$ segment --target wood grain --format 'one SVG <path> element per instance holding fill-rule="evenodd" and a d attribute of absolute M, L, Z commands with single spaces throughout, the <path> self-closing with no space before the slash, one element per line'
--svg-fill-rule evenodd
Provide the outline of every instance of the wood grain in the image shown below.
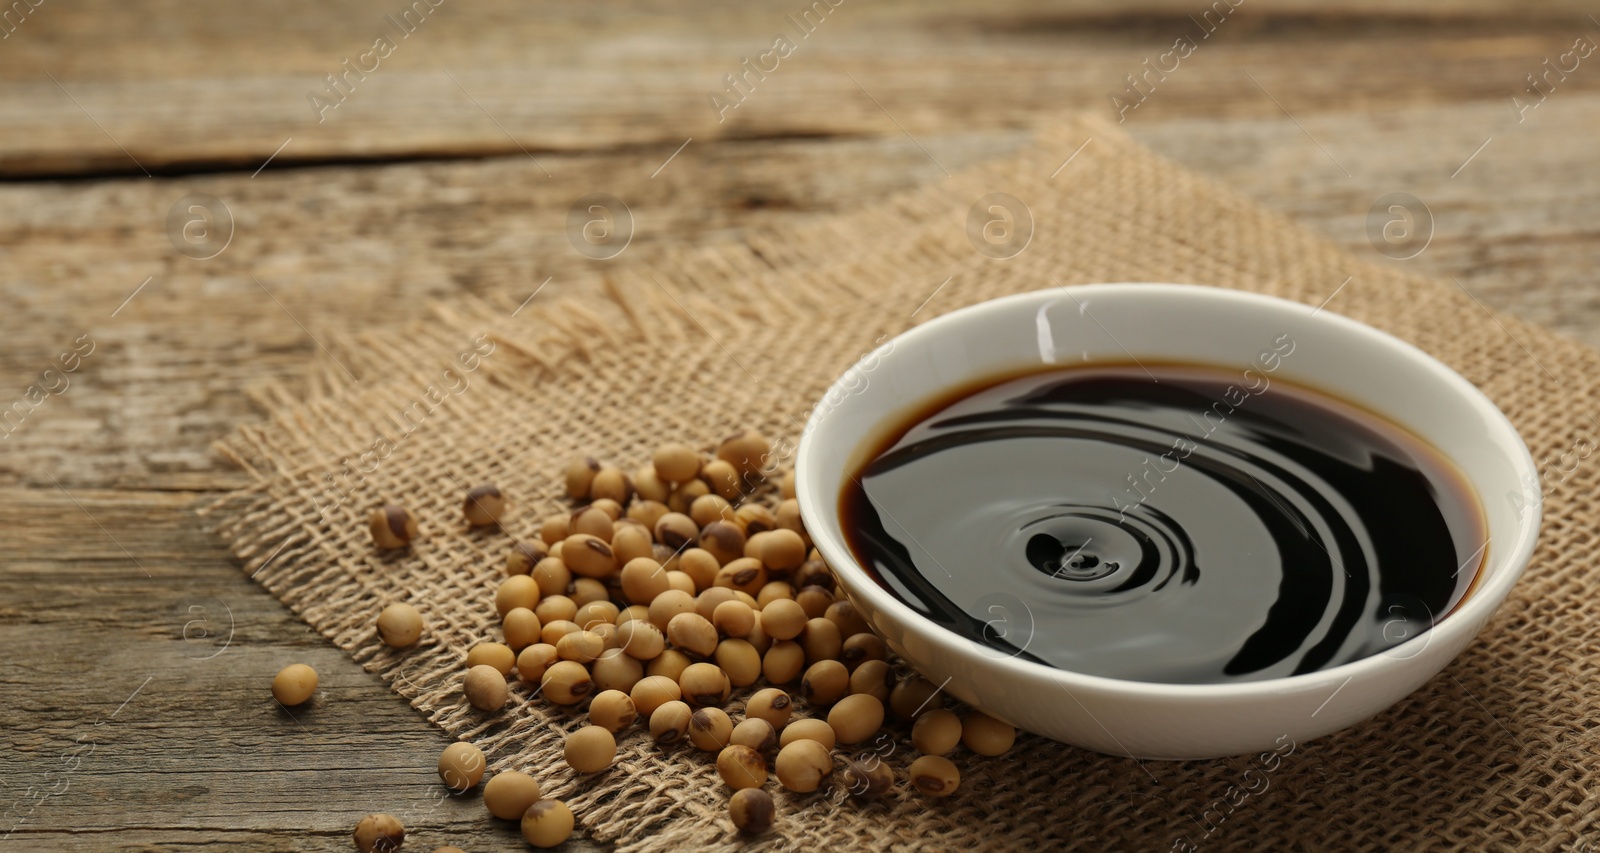
<path fill-rule="evenodd" d="M 1270 116 L 1278 111 L 1243 69 L 1292 110 L 1373 110 L 1479 98 L 1507 99 L 1525 87 L 1524 76 L 1595 28 L 1582 1 L 1517 7 L 1414 4 L 1385 9 L 1244 3 L 1224 18 L 1196 24 L 1208 4 L 1158 1 L 1130 5 L 841 3 L 817 24 L 792 25 L 805 3 L 710 4 L 686 15 L 670 6 L 638 3 L 529 12 L 516 3 L 442 4 L 404 37 L 387 19 L 406 4 L 377 0 L 328 6 L 300 2 L 198 19 L 176 3 L 126 7 L 104 1 L 76 11 L 44 5 L 6 40 L 0 114 L 0 174 L 41 176 L 257 168 L 282 147 L 274 164 L 488 156 L 756 138 L 934 133 L 952 126 L 1018 128 L 1056 110 L 1113 110 L 1108 97 L 1184 37 L 1196 47 L 1136 111 L 1189 116 Z M 708 98 L 782 36 L 795 43 L 791 55 L 748 78 L 739 108 L 722 112 Z M 318 110 L 310 100 L 334 73 L 346 77 L 334 109 Z M 179 40 L 185 49 L 165 55 L 146 50 L 136 34 Z M 1600 91 L 1600 75 L 1573 73 L 1560 87 L 1572 91 Z M 361 60 L 381 35 L 396 42 L 387 59 Z M 85 41 L 105 50 L 65 50 Z M 372 72 L 344 70 L 347 58 Z"/>
<path fill-rule="evenodd" d="M 514 306 L 549 280 L 539 299 L 560 295 L 600 267 L 567 243 L 565 214 L 579 195 L 604 190 L 625 199 L 638 223 L 634 244 L 605 268 L 644 267 L 678 250 L 862 207 L 1020 146 L 1031 129 L 1073 109 L 1111 112 L 1107 93 L 1187 31 L 1202 4 L 843 3 L 720 124 L 706 93 L 778 33 L 801 3 L 717 4 L 691 14 L 676 3 L 565 7 L 444 3 L 319 125 L 305 92 L 379 32 L 400 3 L 272 4 L 197 15 L 189 5 L 43 2 L 0 47 L 0 409 L 11 406 L 82 335 L 97 344 L 66 387 L 0 440 L 0 637 L 11 664 L 1 669 L 0 850 L 343 850 L 358 816 L 379 809 L 408 816 L 415 848 L 518 849 L 514 831 L 488 822 L 474 798 L 438 802 L 432 765 L 445 737 L 248 580 L 192 511 L 197 501 L 245 482 L 209 446 L 259 413 L 248 389 L 264 380 L 301 383 L 309 365 L 352 333 L 414 316 L 427 299 L 466 293 Z M 1157 151 L 1308 226 L 1359 255 L 1456 280 L 1482 301 L 1600 346 L 1600 249 L 1592 132 L 1600 123 L 1600 74 L 1585 61 L 1519 122 L 1510 99 L 1545 59 L 1600 31 L 1585 3 L 1248 3 L 1128 113 L 1124 128 Z M 232 243 L 210 261 L 179 255 L 165 222 L 176 201 L 196 192 L 220 198 L 236 220 Z M 1382 259 L 1369 233 L 1374 201 L 1390 192 L 1410 192 L 1430 209 L 1435 227 L 1426 249 L 1407 261 Z M 265 692 L 273 672 L 294 659 L 314 664 L 324 685 L 308 714 L 283 715 Z"/>

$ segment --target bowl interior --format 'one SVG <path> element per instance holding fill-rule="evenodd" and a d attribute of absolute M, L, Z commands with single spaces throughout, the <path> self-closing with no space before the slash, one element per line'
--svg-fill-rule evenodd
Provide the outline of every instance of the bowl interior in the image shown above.
<path fill-rule="evenodd" d="M 846 371 L 817 406 L 803 436 L 797 464 L 798 498 L 813 540 L 853 593 L 902 619 L 938 630 L 871 581 L 854 561 L 839 531 L 839 496 L 847 475 L 859 467 L 876 441 L 898 424 L 906 411 L 952 387 L 1029 367 L 1138 360 L 1207 364 L 1232 371 L 1263 370 L 1365 406 L 1420 435 L 1456 463 L 1480 499 L 1488 532 L 1483 567 L 1470 594 L 1434 631 L 1459 618 L 1474 631 L 1503 598 L 1531 553 L 1539 521 L 1536 470 L 1524 444 L 1504 416 L 1470 383 L 1418 349 L 1370 327 L 1306 305 L 1250 293 L 1190 285 L 1118 284 L 1055 288 L 994 300 L 944 315 L 893 339 Z"/>

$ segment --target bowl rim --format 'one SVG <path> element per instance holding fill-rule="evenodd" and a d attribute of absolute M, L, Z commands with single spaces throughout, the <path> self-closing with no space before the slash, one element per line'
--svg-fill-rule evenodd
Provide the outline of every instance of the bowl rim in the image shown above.
<path fill-rule="evenodd" d="M 1521 518 L 1516 541 L 1504 552 L 1507 567 L 1493 576 L 1453 612 L 1422 634 L 1391 647 L 1392 651 L 1425 644 L 1407 656 L 1379 653 L 1315 672 L 1244 682 L 1213 684 L 1174 684 L 1120 679 L 1065 670 L 1011 656 L 1001 656 L 928 620 L 871 579 L 855 560 L 838 529 L 808 529 L 815 546 L 853 594 L 867 599 L 872 607 L 890 612 L 897 623 L 960 657 L 1004 670 L 1009 678 L 1053 681 L 1060 685 L 1136 698 L 1228 699 L 1311 690 L 1349 681 L 1394 675 L 1415 667 L 1430 642 L 1466 634 L 1462 641 L 1468 643 L 1503 602 L 1528 565 L 1542 524 L 1543 494 Z M 1200 298 L 1282 311 L 1304 311 L 1311 305 L 1265 294 L 1210 285 L 1149 282 L 1110 282 L 1058 286 L 1008 295 L 955 309 L 905 330 L 883 345 L 944 335 L 978 314 L 1068 296 L 1136 293 L 1160 311 L 1173 305 L 1162 297 Z M 1318 307 L 1310 314 L 1311 322 L 1328 324 L 1413 360 L 1484 415 L 1491 427 L 1491 444 L 1506 452 L 1524 483 L 1539 484 L 1537 466 L 1526 443 L 1503 412 L 1480 390 L 1454 370 L 1415 345 L 1359 321 Z M 833 410 L 819 405 L 813 409 L 802 431 L 795 462 L 796 494 L 803 517 L 824 517 L 825 501 L 836 501 L 838 495 L 820 495 L 806 472 L 812 467 L 819 428 Z M 831 383 L 821 399 L 846 392 L 843 375 Z M 1487 498 L 1480 492 L 1476 495 L 1487 515 Z M 1431 442 L 1426 432 L 1408 427 Z"/>

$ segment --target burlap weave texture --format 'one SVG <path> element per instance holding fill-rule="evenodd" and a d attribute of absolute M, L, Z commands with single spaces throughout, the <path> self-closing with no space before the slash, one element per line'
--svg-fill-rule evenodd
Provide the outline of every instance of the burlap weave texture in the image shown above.
<path fill-rule="evenodd" d="M 578 780 L 560 763 L 561 739 L 584 715 L 536 700 L 518 683 L 504 712 L 484 716 L 461 698 L 462 656 L 472 643 L 498 636 L 492 597 L 510 541 L 537 536 L 538 520 L 562 508 L 560 471 L 584 453 L 633 469 L 663 440 L 706 444 L 744 425 L 793 445 L 808 410 L 836 375 L 885 337 L 949 310 L 1012 292 L 1094 281 L 1177 281 L 1246 289 L 1320 305 L 1412 341 L 1476 383 L 1511 417 L 1546 474 L 1545 530 L 1529 572 L 1478 640 L 1438 677 L 1375 720 L 1268 761 L 1258 756 L 1206 762 L 1154 763 L 1097 755 L 1027 736 L 1002 760 L 959 756 L 963 791 L 941 802 L 903 791 L 870 809 L 819 795 L 778 795 L 781 824 L 766 849 L 892 848 L 1077 849 L 1570 849 L 1600 834 L 1591 791 L 1600 777 L 1595 751 L 1600 699 L 1589 684 L 1600 653 L 1595 482 L 1597 352 L 1488 310 L 1456 284 L 1408 276 L 1401 265 L 1371 266 L 1144 150 L 1104 123 L 1070 121 L 1048 130 L 1021 153 L 863 211 L 789 233 L 765 234 L 730 248 L 685 252 L 654 273 L 595 282 L 590 295 L 517 308 L 517 299 L 444 303 L 412 328 L 372 333 L 337 349 L 360 383 L 328 369 L 307 399 L 269 392 L 270 421 L 241 431 L 225 447 L 257 480 L 213 510 L 249 573 L 443 728 L 480 744 L 495 768 L 530 769 L 552 795 L 568 799 L 587 835 L 631 851 L 736 846 L 709 754 L 658 750 L 643 735 L 620 739 L 616 768 Z M 964 223 L 973 200 L 999 191 L 1025 202 L 1036 227 L 1026 250 L 1004 261 L 975 252 Z M 375 554 L 365 531 L 365 513 L 386 500 L 406 504 L 419 517 L 425 537 L 403 555 Z M 497 482 L 513 501 L 503 532 L 466 531 L 458 519 L 461 493 L 474 482 Z M 396 652 L 378 642 L 372 618 L 386 602 L 416 603 L 431 629 L 421 646 Z M 889 760 L 901 772 L 914 756 L 905 737 Z"/>

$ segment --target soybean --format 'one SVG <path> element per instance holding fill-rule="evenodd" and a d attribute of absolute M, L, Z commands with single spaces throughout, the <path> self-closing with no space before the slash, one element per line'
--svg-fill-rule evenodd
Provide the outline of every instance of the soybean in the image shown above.
<path fill-rule="evenodd" d="M 676 683 L 684 671 L 695 662 L 682 652 L 675 649 L 668 649 L 648 664 L 647 674 L 651 676 L 661 676 L 669 678 Z"/>
<path fill-rule="evenodd" d="M 578 608 L 587 604 L 601 602 L 610 603 L 611 591 L 607 584 L 615 579 L 613 575 L 604 581 L 595 578 L 581 577 L 574 579 L 567 595 Z"/>
<path fill-rule="evenodd" d="M 591 723 L 613 733 L 618 732 L 632 724 L 637 717 L 637 711 L 627 693 L 619 690 L 608 689 L 596 695 L 591 702 L 589 709 L 589 716 Z"/>
<path fill-rule="evenodd" d="M 516 665 L 519 677 L 528 682 L 540 682 L 547 668 L 558 660 L 556 648 L 552 644 L 536 643 L 524 648 L 517 656 Z"/>
<path fill-rule="evenodd" d="M 619 649 L 609 649 L 591 664 L 591 676 L 596 689 L 629 692 L 645 675 L 644 667 L 638 660 L 625 654 Z"/>
<path fill-rule="evenodd" d="M 655 471 L 663 480 L 676 483 L 685 482 L 700 474 L 701 458 L 695 450 L 685 445 L 673 443 L 661 446 L 653 453 L 652 464 Z"/>
<path fill-rule="evenodd" d="M 657 743 L 668 744 L 675 743 L 682 739 L 689 729 L 693 712 L 685 702 L 673 700 L 662 704 L 651 713 L 649 719 L 649 727 L 653 738 Z"/>
<path fill-rule="evenodd" d="M 506 820 L 520 819 L 530 806 L 541 799 L 541 789 L 534 777 L 519 771 L 505 771 L 495 775 L 486 783 L 482 796 L 486 807 L 493 816 Z"/>
<path fill-rule="evenodd" d="M 445 748 L 438 761 L 438 773 L 445 786 L 455 793 L 460 794 L 477 785 L 484 775 L 486 764 L 482 751 L 472 744 L 464 742 L 456 742 Z"/>
<path fill-rule="evenodd" d="M 734 517 L 734 510 L 727 500 L 716 494 L 707 494 L 697 497 L 691 504 L 688 514 L 693 521 L 702 528 L 702 538 L 706 526 L 723 519 Z"/>
<path fill-rule="evenodd" d="M 687 652 L 703 657 L 709 657 L 715 652 L 718 641 L 717 631 L 710 621 L 697 613 L 681 613 L 672 617 L 668 624 L 666 634 L 674 646 Z"/>
<path fill-rule="evenodd" d="M 726 674 L 715 664 L 707 663 L 695 663 L 686 668 L 679 677 L 679 685 L 683 695 L 691 704 L 699 706 L 719 706 L 728 700 L 731 690 L 731 683 Z"/>
<path fill-rule="evenodd" d="M 804 667 L 805 655 L 800 645 L 790 640 L 780 640 L 773 643 L 763 657 L 763 673 L 767 680 L 775 684 L 787 684 L 799 677 Z"/>
<path fill-rule="evenodd" d="M 627 510 L 627 516 L 640 522 L 644 527 L 653 532 L 658 521 L 671 511 L 665 504 L 667 494 L 663 493 L 660 497 L 640 495 L 646 499 L 634 501 Z"/>
<path fill-rule="evenodd" d="M 738 525 L 719 518 L 706 523 L 699 533 L 699 547 L 714 557 L 719 565 L 724 565 L 745 556 L 746 536 Z M 708 495 L 701 498 L 696 502 L 710 500 L 722 500 L 715 496 Z"/>
<path fill-rule="evenodd" d="M 773 640 L 765 633 L 758 616 L 749 633 L 744 637 L 763 657 L 771 647 Z"/>
<path fill-rule="evenodd" d="M 938 687 L 919 676 L 912 676 L 901 681 L 892 689 L 890 697 L 890 707 L 896 716 L 909 720 L 913 719 L 923 712 L 943 707 L 943 698 Z"/>
<path fill-rule="evenodd" d="M 852 671 L 862 664 L 869 661 L 885 661 L 887 657 L 887 648 L 882 639 L 871 633 L 858 633 L 844 640 L 839 658 Z"/>
<path fill-rule="evenodd" d="M 559 621 L 569 622 L 575 618 L 577 611 L 577 603 L 565 595 L 549 595 L 539 600 L 533 607 L 535 613 L 544 625 Z"/>
<path fill-rule="evenodd" d="M 395 549 L 407 546 L 418 534 L 417 523 L 407 510 L 399 506 L 390 504 L 374 511 L 370 517 L 369 530 L 376 546 L 382 549 Z"/>
<path fill-rule="evenodd" d="M 572 582 L 571 572 L 559 558 L 547 557 L 538 562 L 530 573 L 541 595 L 552 596 L 564 594 Z"/>
<path fill-rule="evenodd" d="M 712 586 L 700 592 L 695 598 L 695 612 L 709 620 L 714 616 L 715 608 L 726 602 L 739 600 L 737 592 L 730 588 L 722 586 Z"/>
<path fill-rule="evenodd" d="M 813 740 L 830 749 L 837 743 L 837 736 L 831 726 L 824 720 L 813 718 L 802 718 L 789 723 L 783 730 L 780 736 L 780 745 L 785 747 L 797 740 Z"/>
<path fill-rule="evenodd" d="M 521 818 L 521 831 L 524 838 L 530 845 L 540 848 L 549 848 L 557 846 L 565 842 L 571 834 L 574 826 L 574 817 L 569 808 L 564 802 L 554 799 L 541 799 L 530 806 Z"/>
<path fill-rule="evenodd" d="M 736 687 L 743 687 L 751 685 L 760 677 L 762 669 L 762 657 L 746 639 L 730 638 L 719 643 L 715 652 L 716 665 L 722 670 L 731 684 Z"/>
<path fill-rule="evenodd" d="M 927 711 L 918 717 L 912 727 L 912 737 L 913 745 L 918 751 L 928 755 L 944 755 L 952 751 L 961 740 L 963 727 L 961 721 L 953 712 L 940 708 Z"/>
<path fill-rule="evenodd" d="M 750 788 L 759 788 L 766 783 L 768 772 L 767 763 L 760 753 L 750 747 L 737 744 L 730 744 L 719 752 L 716 764 L 718 774 L 729 787 L 735 790 Z"/>
<path fill-rule="evenodd" d="M 852 603 L 847 600 L 836 600 L 827 610 L 824 616 L 838 625 L 842 636 L 852 636 L 856 634 L 869 632 L 870 630 L 865 621 L 859 614 Z"/>
<path fill-rule="evenodd" d="M 804 561 L 806 554 L 806 543 L 796 531 L 782 527 L 775 527 L 748 537 L 744 556 L 758 559 L 769 568 L 778 571 L 788 571 L 799 567 Z M 775 517 L 774 524 L 780 523 Z"/>
<path fill-rule="evenodd" d="M 648 605 L 660 594 L 669 590 L 671 585 L 661 564 L 647 556 L 633 558 L 623 566 L 620 577 L 623 595 L 629 603 Z"/>
<path fill-rule="evenodd" d="M 694 580 L 697 592 L 713 586 L 721 563 L 714 555 L 702 548 L 688 548 L 681 552 L 677 560 L 679 569 L 690 576 Z"/>
<path fill-rule="evenodd" d="M 619 607 L 607 599 L 602 598 L 580 603 L 572 620 L 586 630 L 593 630 L 598 624 L 613 624 L 620 614 Z"/>
<path fill-rule="evenodd" d="M 1003 754 L 1009 750 L 1015 742 L 1016 732 L 1012 726 L 978 711 L 972 711 L 961 720 L 961 742 L 977 754 L 989 757 L 995 757 Z"/>
<path fill-rule="evenodd" d="M 761 622 L 763 629 L 767 635 L 777 640 L 791 640 L 799 636 L 806 626 L 808 619 L 800 602 L 781 599 L 770 603 L 761 610 Z"/>
<path fill-rule="evenodd" d="M 507 675 L 514 669 L 515 665 L 516 654 L 507 646 L 500 643 L 486 642 L 474 645 L 469 651 L 466 657 L 466 666 L 470 668 L 480 665 L 488 665 L 497 670 L 502 676 Z"/>
<path fill-rule="evenodd" d="M 590 485 L 590 496 L 596 500 L 610 500 L 624 506 L 632 498 L 633 486 L 627 475 L 619 469 L 610 467 L 603 467 L 595 475 Z"/>
<path fill-rule="evenodd" d="M 384 608 L 380 613 L 377 620 L 377 630 L 383 643 L 394 648 L 403 648 L 415 644 L 421 636 L 423 626 L 421 615 L 415 607 L 406 603 L 393 603 Z"/>
<path fill-rule="evenodd" d="M 935 755 L 924 755 L 915 760 L 908 770 L 908 778 L 913 788 L 930 796 L 942 798 L 953 794 L 959 785 L 960 775 L 954 764 L 944 757 Z"/>
<path fill-rule="evenodd" d="M 635 470 L 632 475 L 632 480 L 637 498 L 642 501 L 664 502 L 670 494 L 671 488 L 669 483 L 661 476 L 653 465 L 645 465 Z"/>
<path fill-rule="evenodd" d="M 617 650 L 620 644 L 617 635 L 617 629 L 615 624 L 608 621 L 603 622 L 595 621 L 588 630 L 593 634 L 601 638 L 605 651 Z"/>
<path fill-rule="evenodd" d="M 741 601 L 726 601 L 716 606 L 711 621 L 724 636 L 741 638 L 746 637 L 754 626 L 756 618 L 755 611 Z"/>
<path fill-rule="evenodd" d="M 765 720 L 776 730 L 782 730 L 787 725 L 792 712 L 792 701 L 788 694 L 780 688 L 770 687 L 758 691 L 749 698 L 746 705 L 746 717 Z"/>
<path fill-rule="evenodd" d="M 505 499 L 499 488 L 492 484 L 484 484 L 475 487 L 468 492 L 463 502 L 463 512 L 468 525 L 472 527 L 483 527 L 497 525 L 505 510 Z"/>
<path fill-rule="evenodd" d="M 623 507 L 626 502 L 607 497 L 596 496 L 589 506 L 602 510 L 613 521 L 620 519 L 623 514 Z"/>
<path fill-rule="evenodd" d="M 727 500 L 732 501 L 742 495 L 742 484 L 739 471 L 729 462 L 719 459 L 704 463 L 701 469 L 701 478 L 714 493 Z"/>
<path fill-rule="evenodd" d="M 585 457 L 574 461 L 567 467 L 565 474 L 565 484 L 568 497 L 574 500 L 584 500 L 590 497 L 590 487 L 595 476 L 601 469 L 600 463 L 593 457 Z"/>
<path fill-rule="evenodd" d="M 530 574 L 534 566 L 549 556 L 548 548 L 543 542 L 527 541 L 518 541 L 513 544 L 506 558 L 505 569 L 508 576 Z"/>
<path fill-rule="evenodd" d="M 397 818 L 388 814 L 372 814 L 360 819 L 354 831 L 354 841 L 357 848 L 364 853 L 391 853 L 400 849 L 403 844 L 406 834 L 403 826 Z"/>
<path fill-rule="evenodd" d="M 884 707 L 878 699 L 868 694 L 852 694 L 838 701 L 828 713 L 828 724 L 834 731 L 838 743 L 849 744 L 861 743 L 879 731 L 884 721 Z"/>
<path fill-rule="evenodd" d="M 621 525 L 613 534 L 611 541 L 617 560 L 626 567 L 627 563 L 635 559 L 652 557 L 653 551 L 653 536 L 643 524 L 635 525 Z"/>
<path fill-rule="evenodd" d="M 736 510 L 735 515 L 739 522 L 743 523 L 747 537 L 753 537 L 759 533 L 776 529 L 776 520 L 771 511 L 761 504 L 750 502 L 745 502 Z"/>
<path fill-rule="evenodd" d="M 638 660 L 647 661 L 657 657 L 665 650 L 665 638 L 661 630 L 648 620 L 632 619 L 619 625 L 617 631 L 618 647 L 627 655 Z"/>
<path fill-rule="evenodd" d="M 789 530 L 800 536 L 803 541 L 804 548 L 802 554 L 811 547 L 806 533 L 798 502 L 791 494 L 781 501 L 775 512 L 775 518 L 779 529 Z"/>
<path fill-rule="evenodd" d="M 641 714 L 653 715 L 659 707 L 669 702 L 680 700 L 683 694 L 676 680 L 662 676 L 647 676 L 639 681 L 630 692 L 630 697 Z"/>
<path fill-rule="evenodd" d="M 789 790 L 799 793 L 808 793 L 816 790 L 824 779 L 832 772 L 832 757 L 828 747 L 816 741 L 803 739 L 791 742 L 780 750 L 775 761 L 776 774 L 781 785 Z"/>
<path fill-rule="evenodd" d="M 850 693 L 872 695 L 885 704 L 889 703 L 893 681 L 892 670 L 885 660 L 869 660 L 856 667 L 850 677 Z"/>
<path fill-rule="evenodd" d="M 511 610 L 519 607 L 531 610 L 535 610 L 541 599 L 541 593 L 536 579 L 529 575 L 512 575 L 501 583 L 496 592 L 495 603 L 498 614 L 503 617 Z"/>
<path fill-rule="evenodd" d="M 753 430 L 746 430 L 725 439 L 719 444 L 716 454 L 717 458 L 730 464 L 739 474 L 748 477 L 761 471 L 767 463 L 771 445 L 765 437 Z"/>
<path fill-rule="evenodd" d="M 711 492 L 709 486 L 703 481 L 696 479 L 678 485 L 668 496 L 666 503 L 671 511 L 686 514 L 692 507 L 693 501 Z"/>
<path fill-rule="evenodd" d="M 561 513 L 546 518 L 541 524 L 540 533 L 541 540 L 554 552 L 555 546 L 566 538 L 570 532 L 570 515 L 566 513 Z"/>
<path fill-rule="evenodd" d="M 792 575 L 793 581 L 796 587 L 802 589 L 809 586 L 816 586 L 832 594 L 837 584 L 830 568 L 821 560 L 813 557 L 802 564 Z"/>
<path fill-rule="evenodd" d="M 718 752 L 728 745 L 733 727 L 730 719 L 726 713 L 717 708 L 701 708 L 692 714 L 688 728 L 688 735 L 691 742 L 697 749 L 708 752 Z"/>
<path fill-rule="evenodd" d="M 801 607 L 808 619 L 824 617 L 828 607 L 832 605 L 835 599 L 832 592 L 820 586 L 814 584 L 802 586 L 793 598 Z"/>
<path fill-rule="evenodd" d="M 739 832 L 747 836 L 757 836 L 767 833 L 775 822 L 776 811 L 774 802 L 770 794 L 760 788 L 745 788 L 736 791 L 729 801 L 729 809 L 730 819 Z"/>
<path fill-rule="evenodd" d="M 271 691 L 276 700 L 287 707 L 301 704 L 310 699 L 318 684 L 318 676 L 314 669 L 308 665 L 296 663 L 286 666 L 277 673 L 272 682 Z"/>
<path fill-rule="evenodd" d="M 825 660 L 837 661 L 842 655 L 842 641 L 838 626 L 833 622 L 825 618 L 814 618 L 807 621 L 799 640 L 809 662 L 813 663 Z"/>
<path fill-rule="evenodd" d="M 680 614 L 689 613 L 696 613 L 696 601 L 695 597 L 679 590 L 667 590 L 649 603 L 649 621 L 662 631 L 666 631 L 673 618 Z"/>
<path fill-rule="evenodd" d="M 541 630 L 540 641 L 557 647 L 559 657 L 560 648 L 559 644 L 560 640 L 568 635 L 581 632 L 583 629 L 574 622 L 567 619 L 552 619 L 544 622 Z"/>
<path fill-rule="evenodd" d="M 836 660 L 820 660 L 807 669 L 801 680 L 800 693 L 805 700 L 814 707 L 831 705 L 841 700 L 848 694 L 849 684 L 849 675 L 844 665 Z"/>
<path fill-rule="evenodd" d="M 612 732 L 606 728 L 599 725 L 589 725 L 579 729 L 568 736 L 565 743 L 564 756 L 567 764 L 578 773 L 594 773 L 609 768 L 615 760 L 616 744 Z"/>
<path fill-rule="evenodd" d="M 694 545 L 698 541 L 699 528 L 690 517 L 680 512 L 669 512 L 657 521 L 653 531 L 657 542 L 675 550 Z"/>
<path fill-rule="evenodd" d="M 793 599 L 795 595 L 795 588 L 786 581 L 769 581 L 756 595 L 758 607 L 763 608 L 768 604 L 777 599 Z"/>
<path fill-rule="evenodd" d="M 581 533 L 573 533 L 562 542 L 562 561 L 574 573 L 585 577 L 602 578 L 615 574 L 617 568 L 615 554 L 608 542 L 593 535 Z"/>
<path fill-rule="evenodd" d="M 518 607 L 508 612 L 502 620 L 502 630 L 507 646 L 519 653 L 529 646 L 540 642 L 542 626 L 536 614 L 528 608 Z"/>
<path fill-rule="evenodd" d="M 841 780 L 847 792 L 858 800 L 870 802 L 881 798 L 892 789 L 894 778 L 892 769 L 875 755 L 870 755 L 864 758 L 849 761 L 841 772 Z"/>
<path fill-rule="evenodd" d="M 596 660 L 605 649 L 605 643 L 601 636 L 592 632 L 581 630 L 563 635 L 555 645 L 559 656 L 565 660 L 572 661 L 582 664 L 589 664 Z"/>
<path fill-rule="evenodd" d="M 590 674 L 583 664 L 570 660 L 562 660 L 548 666 L 541 679 L 541 693 L 549 700 L 560 705 L 574 705 L 593 692 L 594 686 Z"/>
<path fill-rule="evenodd" d="M 471 667 L 466 674 L 463 685 L 464 693 L 470 704 L 481 711 L 492 712 L 497 711 L 504 706 L 510 696 L 505 678 L 501 671 L 492 666 L 480 664 Z"/>
<path fill-rule="evenodd" d="M 749 716 L 747 711 L 747 718 L 734 726 L 730 738 L 730 743 L 746 746 L 764 754 L 778 747 L 778 734 L 772 724 L 764 719 Z"/>
<path fill-rule="evenodd" d="M 716 586 L 729 588 L 753 597 L 768 581 L 768 572 L 760 560 L 749 558 L 739 558 L 725 564 L 719 569 L 714 582 Z"/>

